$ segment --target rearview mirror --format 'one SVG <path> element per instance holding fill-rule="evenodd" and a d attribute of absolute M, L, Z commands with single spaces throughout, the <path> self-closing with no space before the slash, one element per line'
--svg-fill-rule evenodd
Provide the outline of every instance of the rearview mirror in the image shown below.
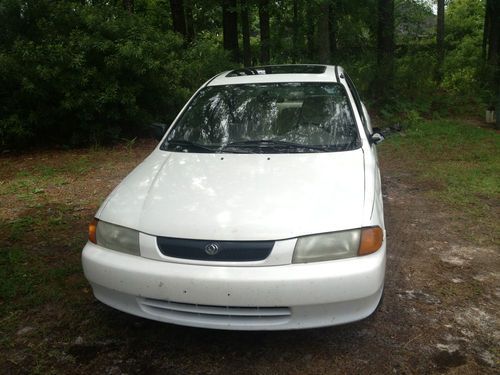
<path fill-rule="evenodd" d="M 167 124 L 161 123 L 152 123 L 150 127 L 152 132 L 152 136 L 158 141 L 162 139 L 167 129 Z"/>

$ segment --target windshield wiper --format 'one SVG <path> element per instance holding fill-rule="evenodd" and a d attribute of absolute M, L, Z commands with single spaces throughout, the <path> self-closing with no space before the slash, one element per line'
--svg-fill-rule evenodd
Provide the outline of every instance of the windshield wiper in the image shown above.
<path fill-rule="evenodd" d="M 207 153 L 213 153 L 216 151 L 209 147 L 196 143 L 189 141 L 178 139 L 166 140 L 168 141 L 161 146 L 161 150 L 169 150 L 171 146 L 174 150 L 179 151 L 191 149 L 192 150 L 196 150 Z"/>
<path fill-rule="evenodd" d="M 222 148 L 222 150 L 233 147 L 237 148 L 240 147 L 246 148 L 247 147 L 257 147 L 285 149 L 302 149 L 318 151 L 328 151 L 328 146 L 319 146 L 307 145 L 296 143 L 278 140 L 268 139 L 270 140 L 263 139 L 261 140 L 256 140 L 238 141 L 229 143 Z"/>

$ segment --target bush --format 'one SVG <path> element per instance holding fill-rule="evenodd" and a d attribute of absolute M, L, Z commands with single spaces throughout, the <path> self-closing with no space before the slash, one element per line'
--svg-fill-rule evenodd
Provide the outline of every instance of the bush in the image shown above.
<path fill-rule="evenodd" d="M 183 60 L 180 68 L 182 86 L 187 89 L 187 94 L 196 89 L 202 84 L 210 78 L 224 70 L 237 68 L 238 64 L 231 62 L 230 54 L 221 48 L 222 40 L 213 36 L 213 34 L 207 33 L 202 33 L 185 51 L 183 55 Z"/>
<path fill-rule="evenodd" d="M 104 4 L 90 6 L 75 2 L 27 1 L 27 14 L 22 14 L 17 1 L 0 1 L 0 22 L 10 23 L 9 30 L 17 28 L 11 39 L 3 38 L 0 54 L 0 104 L 0 148 L 14 148 L 35 145 L 59 144 L 74 146 L 108 142 L 121 137 L 140 134 L 151 121 L 171 121 L 186 99 L 197 86 L 228 63 L 227 57 L 212 39 L 202 38 L 190 48 L 186 49 L 179 35 L 153 27 L 146 17 L 128 13 L 120 8 Z"/>

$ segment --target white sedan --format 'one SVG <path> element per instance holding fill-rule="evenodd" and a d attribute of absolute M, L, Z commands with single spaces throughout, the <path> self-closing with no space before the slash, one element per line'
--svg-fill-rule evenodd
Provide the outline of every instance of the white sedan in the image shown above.
<path fill-rule="evenodd" d="M 82 253 L 83 269 L 97 299 L 108 305 L 131 314 L 167 323 L 208 328 L 244 330 L 285 330 L 337 325 L 362 319 L 374 313 L 383 292 L 386 257 L 386 244 L 380 176 L 375 145 L 384 138 L 372 129 L 369 117 L 351 80 L 341 67 L 318 65 L 278 65 L 234 70 L 221 73 L 208 81 L 196 92 L 162 136 L 158 147 L 118 185 L 102 204 L 89 228 L 89 240 Z"/>

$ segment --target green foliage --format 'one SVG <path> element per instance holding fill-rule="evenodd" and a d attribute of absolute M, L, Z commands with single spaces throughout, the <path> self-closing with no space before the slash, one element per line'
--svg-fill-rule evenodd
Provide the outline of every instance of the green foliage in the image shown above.
<path fill-rule="evenodd" d="M 230 69 L 238 67 L 238 64 L 231 62 L 229 53 L 221 48 L 221 40 L 210 33 L 201 33 L 197 38 L 185 52 L 183 56 L 183 60 L 180 67 L 181 77 L 183 87 L 189 88 L 188 92 L 199 87 L 203 82 L 224 70 Z"/>
<path fill-rule="evenodd" d="M 238 66 L 222 48 L 221 0 L 207 0 L 191 3 L 196 37 L 190 44 L 172 31 L 169 0 L 134 0 L 134 13 L 123 10 L 123 1 L 31 0 L 0 0 L 0 149 L 55 144 L 71 147 L 82 145 L 99 145 L 113 140 L 130 139 L 145 133 L 147 124 L 156 121 L 168 123 L 200 84 L 218 72 Z M 448 3 L 446 10 L 446 49 L 442 81 L 436 81 L 436 17 L 428 0 L 395 0 L 395 34 L 396 50 L 392 98 L 380 103 L 376 88 L 370 84 L 377 76 L 376 52 L 377 18 L 377 0 L 315 0 L 309 2 L 297 1 L 297 19 L 293 18 L 293 2 L 279 1 L 268 3 L 271 22 L 271 63 L 317 62 L 319 3 L 329 1 L 330 27 L 334 27 L 331 62 L 345 67 L 355 82 L 367 104 L 378 102 L 370 111 L 387 123 L 416 114 L 445 114 L 481 113 L 484 106 L 492 103 L 494 95 L 488 83 L 492 73 L 483 61 L 481 49 L 485 0 L 454 0 Z M 257 2 L 251 0 L 248 4 L 250 19 L 252 61 L 257 66 L 260 46 Z"/>
<path fill-rule="evenodd" d="M 397 49 L 396 54 L 394 87 L 395 98 L 383 105 L 379 114 L 383 121 L 390 123 L 403 117 L 410 121 L 408 114 L 415 113 L 439 116 L 473 114 L 480 114 L 492 94 L 486 89 L 485 78 L 485 66 L 481 54 L 482 34 L 484 18 L 484 0 L 455 0 L 448 3 L 445 12 L 445 56 L 442 81 L 437 81 L 435 76 L 436 64 L 436 16 L 432 13 L 428 3 L 417 0 L 397 0 L 396 5 L 396 37 Z"/>
<path fill-rule="evenodd" d="M 63 143 L 71 146 L 95 144 L 141 133 L 146 125 L 155 120 L 170 121 L 189 95 L 208 75 L 220 70 L 227 59 L 226 55 L 207 39 L 203 38 L 191 48 L 186 50 L 180 37 L 171 32 L 154 27 L 144 15 L 130 14 L 120 8 L 109 5 L 83 5 L 79 2 L 26 1 L 25 13 L 19 9 L 19 1 L 1 0 L 0 5 L 0 22 L 8 30 L 18 30 L 7 38 L 3 37 L 0 55 L 0 100 L 1 104 L 0 123 L 0 147 L 21 147 L 29 145 Z"/>
<path fill-rule="evenodd" d="M 433 69 L 429 69 L 429 61 L 432 61 L 434 51 L 428 48 L 417 48 L 413 52 L 405 55 L 398 59 L 397 64 L 395 77 L 396 87 L 396 92 L 407 101 L 412 103 L 412 109 L 422 112 L 429 112 L 431 108 L 433 100 L 433 95 L 436 90 L 436 84 L 433 75 Z"/>
<path fill-rule="evenodd" d="M 434 34 L 436 27 L 436 20 L 432 10 L 432 3 L 421 0 L 395 0 L 395 5 L 396 21 L 395 27 L 397 31 L 395 36 L 396 40 L 396 44 L 412 44 L 417 40 L 431 36 Z"/>
<path fill-rule="evenodd" d="M 455 0 L 449 4 L 447 11 L 447 31 L 446 42 L 448 46 L 445 62 L 444 77 L 442 85 L 444 89 L 448 90 L 456 101 L 452 104 L 459 106 L 463 106 L 472 101 L 472 104 L 478 104 L 488 96 L 483 82 L 484 64 L 481 53 L 481 49 L 483 33 L 484 11 L 484 0 Z"/>

